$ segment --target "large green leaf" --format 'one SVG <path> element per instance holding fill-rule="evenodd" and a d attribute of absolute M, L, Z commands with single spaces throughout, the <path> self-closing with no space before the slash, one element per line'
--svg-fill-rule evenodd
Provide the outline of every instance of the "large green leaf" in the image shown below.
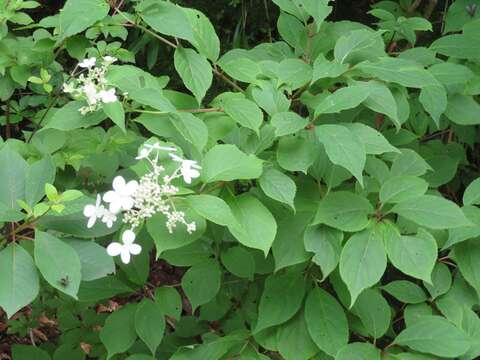
<path fill-rule="evenodd" d="M 233 227 L 238 226 L 238 224 L 230 208 L 226 202 L 220 198 L 212 195 L 203 194 L 201 195 L 194 195 L 187 197 L 187 202 L 198 214 L 202 216 L 206 219 L 220 225 Z"/>
<path fill-rule="evenodd" d="M 278 352 L 279 352 L 285 360 L 306 360 L 311 359 L 314 355 L 318 353 L 318 348 L 312 340 L 307 329 L 306 319 L 303 311 L 299 311 L 289 322 L 280 326 L 277 333 Z"/>
<path fill-rule="evenodd" d="M 477 178 L 468 185 L 464 192 L 463 197 L 463 204 L 466 205 L 479 205 L 480 203 L 480 178 Z"/>
<path fill-rule="evenodd" d="M 182 8 L 186 13 L 192 29 L 194 42 L 192 43 L 196 48 L 198 52 L 204 55 L 213 62 L 217 61 L 220 51 L 220 41 L 210 20 L 200 11 L 194 9 Z"/>
<path fill-rule="evenodd" d="M 347 345 L 341 349 L 335 358 L 335 360 L 381 360 L 380 350 L 371 344 L 367 342 L 359 343 L 361 342 L 355 342 Z"/>
<path fill-rule="evenodd" d="M 463 125 L 475 125 L 480 123 L 480 119 L 478 118 L 478 114 L 480 111 L 480 105 L 472 96 L 468 96 L 460 94 L 456 94 L 449 97 L 447 107 L 445 113 L 446 117 L 456 124 Z"/>
<path fill-rule="evenodd" d="M 400 203 L 404 201 L 416 198 L 425 194 L 428 188 L 428 183 L 423 179 L 413 176 L 393 176 L 382 184 L 379 195 L 380 200 L 383 204 L 388 203 Z"/>
<path fill-rule="evenodd" d="M 395 343 L 401 346 L 408 346 L 414 350 L 442 357 L 456 358 L 466 353 L 470 346 L 470 341 L 467 335 L 444 318 L 437 316 L 424 316 L 414 324 L 409 326 L 396 337 Z"/>
<path fill-rule="evenodd" d="M 454 251 L 454 257 L 459 268 L 461 273 L 466 281 L 477 291 L 477 294 L 480 294 L 480 249 L 476 240 L 470 240 L 462 243 L 455 246 Z"/>
<path fill-rule="evenodd" d="M 221 270 L 217 261 L 213 259 L 209 259 L 191 267 L 185 274 L 182 279 L 182 287 L 191 304 L 193 312 L 199 306 L 207 303 L 215 297 L 219 290 L 221 283 Z"/>
<path fill-rule="evenodd" d="M 275 132 L 276 136 L 282 136 L 296 133 L 298 131 L 304 128 L 308 125 L 308 119 L 300 117 L 299 115 L 293 112 L 278 112 L 272 116 L 271 123 L 275 128 Z"/>
<path fill-rule="evenodd" d="M 55 288 L 71 296 L 76 299 L 80 284 L 81 278 L 81 262 L 77 253 L 71 246 L 48 233 L 36 230 L 35 235 L 35 246 L 34 248 L 35 262 L 46 281 Z"/>
<path fill-rule="evenodd" d="M 323 351 L 331 356 L 335 356 L 340 349 L 348 343 L 349 333 L 347 318 L 343 309 L 331 294 L 320 288 L 315 288 L 309 294 L 305 304 L 305 318 L 310 335 L 317 346 Z"/>
<path fill-rule="evenodd" d="M 28 205 L 33 206 L 43 198 L 45 194 L 45 183 L 53 184 L 55 178 L 56 168 L 50 156 L 47 156 L 30 165 L 27 171 L 25 179 L 25 200 Z"/>
<path fill-rule="evenodd" d="M 381 235 L 377 229 L 370 228 L 352 235 L 343 248 L 340 259 L 340 273 L 341 277 L 347 286 L 350 293 L 351 299 L 350 308 L 354 305 L 360 293 L 365 289 L 372 286 L 378 282 L 385 271 L 387 263 L 387 259 Z"/>
<path fill-rule="evenodd" d="M 0 305 L 9 317 L 34 300 L 39 291 L 39 281 L 37 272 L 33 260 L 26 250 L 16 244 L 11 244 L 0 252 Z"/>
<path fill-rule="evenodd" d="M 294 210 L 294 200 L 296 192 L 296 185 L 294 181 L 287 175 L 273 168 L 270 168 L 265 170 L 259 180 L 260 187 L 265 193 L 265 194 L 271 198 L 286 204 L 290 206 Z"/>
<path fill-rule="evenodd" d="M 316 156 L 316 149 L 315 145 L 311 139 L 298 136 L 287 136 L 281 138 L 278 144 L 277 153 L 277 160 L 279 165 L 284 169 L 290 171 L 300 171 L 306 174 L 311 165 L 314 163 Z"/>
<path fill-rule="evenodd" d="M 92 241 L 78 240 L 68 240 L 67 243 L 76 251 L 81 263 L 81 267 L 82 281 L 93 281 L 104 277 L 115 272 L 115 265 L 112 257 L 108 255 L 104 247 Z"/>
<path fill-rule="evenodd" d="M 352 133 L 356 135 L 359 140 L 364 144 L 366 154 L 372 154 L 377 155 L 382 154 L 388 152 L 395 152 L 399 153 L 400 151 L 389 143 L 388 141 L 380 132 L 369 126 L 361 123 L 347 123 L 342 125 L 347 127 Z"/>
<path fill-rule="evenodd" d="M 356 63 L 365 60 L 372 60 L 385 55 L 385 51 L 384 50 L 385 46 L 380 33 L 365 29 L 357 29 L 348 32 L 336 42 L 334 50 L 334 58 L 340 63 Z"/>
<path fill-rule="evenodd" d="M 2 183 L 0 187 L 0 202 L 11 209 L 18 209 L 21 207 L 17 204 L 17 200 L 23 200 L 25 196 L 25 184 L 29 166 L 22 157 L 7 145 L 4 145 L 0 151 L 0 176 Z"/>
<path fill-rule="evenodd" d="M 455 58 L 463 59 L 476 60 L 480 59 L 480 48 L 477 46 L 472 46 L 472 44 L 475 44 L 477 40 L 474 36 L 462 34 L 455 34 L 453 35 L 443 36 L 432 43 L 430 49 L 440 54 Z"/>
<path fill-rule="evenodd" d="M 67 0 L 64 6 L 60 12 L 58 23 L 58 30 L 61 38 L 63 39 L 81 32 L 93 25 L 98 21 L 103 19 L 107 15 L 110 8 L 108 4 L 102 0 L 85 0 L 81 2 L 74 0 Z"/>
<path fill-rule="evenodd" d="M 327 154 L 331 162 L 335 164 L 343 167 L 351 172 L 363 187 L 363 177 L 362 173 L 365 166 L 366 156 L 365 146 L 359 138 L 356 133 L 341 125 L 321 125 L 316 127 L 315 132 L 319 140 L 324 146 Z"/>
<path fill-rule="evenodd" d="M 371 289 L 366 289 L 360 294 L 353 307 L 352 312 L 359 317 L 366 330 L 375 339 L 382 337 L 387 331 L 390 325 L 391 319 L 391 311 L 388 303 L 378 291 Z"/>
<path fill-rule="evenodd" d="M 107 360 L 113 357 L 114 355 L 126 352 L 134 343 L 137 337 L 135 329 L 135 316 L 137 307 L 133 305 L 127 305 L 109 315 L 105 322 L 105 323 L 100 332 L 99 338 L 104 345 L 108 353 Z"/>
<path fill-rule="evenodd" d="M 165 320 L 160 306 L 155 302 L 145 298 L 137 307 L 135 315 L 135 328 L 136 332 L 142 341 L 147 345 L 153 356 L 155 356 L 156 350 L 163 338 L 165 327 Z"/>
<path fill-rule="evenodd" d="M 252 101 L 247 99 L 237 98 L 233 98 L 226 101 L 224 105 L 224 111 L 231 117 L 239 124 L 244 127 L 251 129 L 259 136 L 259 129 L 263 122 L 263 114 L 259 107 Z"/>
<path fill-rule="evenodd" d="M 369 97 L 370 93 L 369 87 L 365 85 L 353 85 L 349 86 L 343 87 L 337 90 L 333 93 L 329 95 L 315 107 L 315 117 L 325 114 L 338 113 L 344 110 L 350 109 L 354 108 L 358 106 L 365 100 Z"/>

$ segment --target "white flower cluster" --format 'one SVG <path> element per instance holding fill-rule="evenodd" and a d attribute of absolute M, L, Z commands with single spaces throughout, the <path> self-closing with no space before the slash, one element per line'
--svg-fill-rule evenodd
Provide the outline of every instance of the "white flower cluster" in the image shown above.
<path fill-rule="evenodd" d="M 112 184 L 113 189 L 103 194 L 103 201 L 108 204 L 108 210 L 101 202 L 102 198 L 99 194 L 95 205 L 87 205 L 84 209 L 84 215 L 89 218 L 86 227 L 91 228 L 95 223 L 97 219 L 101 219 L 108 227 L 112 227 L 119 213 L 123 212 L 123 222 L 130 225 L 130 229 L 125 231 L 122 235 L 122 243 L 114 242 L 107 247 L 107 253 L 111 256 L 121 256 L 123 263 L 129 263 L 131 255 L 138 255 L 141 251 L 141 245 L 134 244 L 135 238 L 134 229 L 141 225 L 143 221 L 158 213 L 165 215 L 167 229 L 171 233 L 179 223 L 185 225 L 187 230 L 190 234 L 197 230 L 195 222 L 186 222 L 185 213 L 176 209 L 172 199 L 179 191 L 178 187 L 173 185 L 172 181 L 180 177 L 189 185 L 194 178 L 199 177 L 201 168 L 196 161 L 184 159 L 173 153 L 176 149 L 172 147 L 163 147 L 158 142 L 151 145 L 146 143 L 137 155 L 137 160 L 147 160 L 151 167 L 151 171 L 142 176 L 139 181 L 133 180 L 127 183 L 122 176 L 115 177 Z M 160 151 L 167 151 L 172 160 L 179 163 L 177 169 L 170 175 L 161 176 L 166 169 L 158 163 Z"/>
<path fill-rule="evenodd" d="M 105 76 L 109 66 L 117 60 L 116 58 L 109 56 L 104 56 L 100 62 L 99 66 L 97 66 L 97 59 L 94 57 L 86 59 L 79 63 L 78 67 L 87 70 L 68 83 L 64 83 L 63 88 L 63 92 L 70 93 L 77 98 L 84 99 L 88 104 L 78 110 L 83 114 L 81 115 L 96 111 L 101 107 L 103 103 L 111 103 L 117 101 L 116 91 L 115 88 L 108 88 L 108 83 Z"/>

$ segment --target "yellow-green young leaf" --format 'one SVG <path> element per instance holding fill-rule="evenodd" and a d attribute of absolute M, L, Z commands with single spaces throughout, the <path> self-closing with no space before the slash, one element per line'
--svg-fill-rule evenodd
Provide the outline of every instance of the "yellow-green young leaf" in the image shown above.
<path fill-rule="evenodd" d="M 217 61 L 220 51 L 220 41 L 210 20 L 201 12 L 195 9 L 183 8 L 182 9 L 186 14 L 192 29 L 194 42 L 192 44 L 196 47 L 197 51 L 204 55 L 213 62 Z"/>
<path fill-rule="evenodd" d="M 226 101 L 224 105 L 224 111 L 239 124 L 244 127 L 248 128 L 252 130 L 259 136 L 259 129 L 263 122 L 263 114 L 259 107 L 252 101 L 247 99 L 237 98 L 233 98 Z"/>
<path fill-rule="evenodd" d="M 157 259 L 161 254 L 161 253 L 167 250 L 179 248 L 189 244 L 200 238 L 206 230 L 206 223 L 205 219 L 190 208 L 186 209 L 176 204 L 177 210 L 184 211 L 186 215 L 185 216 L 186 221 L 190 222 L 194 221 L 196 224 L 196 230 L 191 234 L 188 233 L 185 226 L 177 226 L 171 234 L 166 227 L 167 218 L 159 212 L 146 221 L 147 230 L 152 237 L 156 246 Z"/>
<path fill-rule="evenodd" d="M 153 355 L 154 355 L 163 338 L 165 329 L 165 319 L 160 306 L 155 302 L 145 298 L 142 302 L 137 305 L 135 316 L 135 330 L 141 340 L 146 344 Z"/>
<path fill-rule="evenodd" d="M 215 297 L 220 289 L 222 273 L 218 263 L 215 259 L 209 259 L 192 266 L 184 275 L 181 282 L 184 291 L 192 307 L 192 312 L 199 306 L 207 303 Z"/>
<path fill-rule="evenodd" d="M 153 0 L 144 0 L 137 6 L 137 10 L 144 21 L 156 31 L 166 35 L 184 39 L 194 44 L 196 43 L 193 31 L 192 26 L 186 13 L 182 8 L 170 2 Z"/>
<path fill-rule="evenodd" d="M 285 273 L 278 273 L 271 275 L 266 279 L 264 289 L 260 301 L 258 311 L 258 317 L 254 332 L 258 334 L 261 330 L 284 323 L 294 316 L 300 308 L 302 304 L 305 292 L 305 281 L 302 272 L 287 272 Z"/>
<path fill-rule="evenodd" d="M 452 276 L 448 267 L 448 266 L 443 263 L 437 262 L 433 270 L 431 276 L 431 280 L 432 278 L 431 284 L 424 282 L 423 284 L 430 294 L 432 299 L 435 299 L 440 296 L 447 293 L 450 289 L 452 284 Z"/>
<path fill-rule="evenodd" d="M 155 290 L 155 301 L 159 306 L 163 314 L 173 317 L 176 321 L 180 320 L 182 309 L 182 300 L 179 293 L 175 288 L 171 287 L 160 287 Z"/>
<path fill-rule="evenodd" d="M 347 319 L 344 310 L 334 297 L 324 290 L 320 288 L 314 288 L 308 296 L 305 305 L 305 318 L 309 334 L 317 346 L 323 351 L 331 356 L 335 356 L 339 350 L 348 343 L 349 335 L 349 329 Z"/>
<path fill-rule="evenodd" d="M 415 236 L 411 235 L 405 236 L 401 235 L 395 225 L 391 224 L 385 224 L 382 229 L 384 238 L 385 246 L 389 259 L 395 267 L 407 275 L 423 280 L 428 283 L 431 283 L 431 276 L 437 257 L 438 248 L 435 238 L 426 231 L 420 228 L 418 232 Z"/>
<path fill-rule="evenodd" d="M 373 212 L 373 207 L 367 199 L 351 192 L 343 191 L 339 191 L 337 192 L 331 192 L 321 200 L 316 214 L 314 219 L 313 224 L 323 224 L 348 232 L 356 232 L 362 230 L 368 225 L 368 215 Z"/>
<path fill-rule="evenodd" d="M 20 246 L 13 243 L 8 246 L 0 252 L 0 307 L 6 312 L 8 319 L 19 310 L 34 300 L 39 291 L 39 281 L 37 271 L 33 261 L 27 251 Z"/>
<path fill-rule="evenodd" d="M 314 143 L 311 139 L 298 136 L 290 136 L 286 137 L 282 137 L 279 141 L 277 151 L 277 160 L 279 165 L 284 169 L 290 171 L 301 171 L 306 174 L 308 169 L 314 162 L 317 155 L 315 150 L 317 149 Z"/>
<path fill-rule="evenodd" d="M 350 308 L 354 305 L 358 296 L 363 290 L 376 284 L 381 278 L 386 269 L 387 259 L 381 235 L 378 228 L 370 228 L 354 234 L 350 238 L 344 246 L 341 254 L 339 268 L 341 277 L 347 286 L 351 297 Z"/>
<path fill-rule="evenodd" d="M 404 303 L 411 304 L 416 304 L 425 302 L 428 299 L 424 291 L 421 287 L 414 283 L 406 280 L 395 280 L 380 288 L 398 300 Z"/>
<path fill-rule="evenodd" d="M 262 161 L 253 155 L 247 155 L 238 149 L 235 145 L 227 144 L 223 144 L 215 146 L 207 152 L 202 163 L 202 178 L 204 182 L 229 181 L 243 179 L 255 179 L 261 176 L 262 172 Z"/>
<path fill-rule="evenodd" d="M 247 193 L 231 199 L 229 204 L 239 226 L 229 226 L 229 230 L 240 243 L 248 247 L 262 250 L 266 256 L 268 253 L 277 233 L 277 224 L 271 212 L 255 197 Z"/>
<path fill-rule="evenodd" d="M 276 137 L 293 134 L 307 126 L 309 122 L 308 119 L 301 117 L 297 114 L 293 112 L 278 112 L 272 116 L 271 123 L 275 128 L 275 133 Z"/>
<path fill-rule="evenodd" d="M 53 183 L 55 178 L 56 168 L 50 156 L 46 156 L 38 161 L 30 165 L 28 169 L 26 174 L 25 185 L 25 200 L 28 205 L 33 206 L 43 198 L 45 194 L 45 185 Z"/>
<path fill-rule="evenodd" d="M 466 205 L 479 205 L 480 203 L 480 178 L 477 178 L 469 184 L 465 190 L 463 197 L 463 204 Z"/>
<path fill-rule="evenodd" d="M 121 354 L 127 351 L 134 343 L 137 337 L 135 329 L 135 316 L 137 307 L 133 305 L 127 305 L 109 315 L 105 321 L 105 323 L 100 332 L 100 339 L 106 348 L 108 353 L 107 360 L 117 354 Z"/>
<path fill-rule="evenodd" d="M 351 172 L 363 187 L 363 178 L 362 173 L 365 166 L 366 156 L 365 146 L 359 138 L 356 133 L 341 125 L 321 125 L 316 127 L 315 132 L 319 140 L 324 146 L 327 154 L 331 162 L 344 168 Z"/>
<path fill-rule="evenodd" d="M 380 350 L 373 345 L 367 342 L 361 343 L 357 342 L 355 343 L 351 343 L 347 345 L 340 350 L 334 360 L 381 360 Z"/>
<path fill-rule="evenodd" d="M 23 199 L 25 196 L 25 184 L 29 166 L 23 158 L 8 145 L 4 145 L 0 152 L 0 177 L 2 185 L 0 187 L 0 203 L 1 203 L 12 209 L 19 209 L 20 207 L 17 202 L 17 199 Z"/>
<path fill-rule="evenodd" d="M 444 318 L 439 316 L 423 316 L 418 321 L 401 332 L 395 339 L 394 343 L 403 346 L 407 346 L 416 351 L 432 354 L 441 357 L 455 358 L 462 355 L 467 352 L 471 345 L 471 341 L 465 332 L 459 329 Z"/>
<path fill-rule="evenodd" d="M 58 30 L 60 35 L 60 39 L 64 39 L 70 36 L 74 35 L 83 31 L 108 15 L 108 12 L 110 8 L 108 4 L 102 0 L 87 0 L 80 2 L 73 0 L 68 0 L 60 12 L 58 23 Z"/>
<path fill-rule="evenodd" d="M 126 132 L 125 123 L 125 114 L 122 103 L 119 101 L 113 101 L 115 102 L 107 103 L 102 104 L 102 108 L 105 113 L 113 122 L 116 125 L 125 133 Z"/>
<path fill-rule="evenodd" d="M 427 86 L 422 88 L 420 94 L 419 99 L 424 108 L 431 116 L 437 125 L 438 128 L 441 116 L 447 108 L 447 93 L 444 87 L 440 84 L 437 85 L 433 85 Z"/>
<path fill-rule="evenodd" d="M 306 251 L 311 252 L 315 254 L 312 260 L 315 263 L 321 268 L 322 274 L 322 281 L 326 279 L 331 272 L 337 267 L 340 257 L 344 235 L 341 231 L 322 225 L 317 226 L 311 226 L 307 227 L 304 233 L 304 246 Z"/>
<path fill-rule="evenodd" d="M 370 94 L 370 90 L 368 86 L 362 85 L 353 85 L 338 89 L 333 93 L 327 96 L 315 109 L 315 118 L 322 114 L 338 113 L 344 110 L 354 108 L 360 105 L 363 101 L 367 99 Z"/>
<path fill-rule="evenodd" d="M 367 332 L 375 339 L 382 337 L 387 331 L 390 325 L 391 317 L 392 316 L 389 304 L 378 291 L 371 289 L 365 289 L 358 297 L 352 309 L 352 313 L 359 317 Z"/>
<path fill-rule="evenodd" d="M 69 295 L 76 299 L 81 279 L 81 263 L 76 251 L 71 246 L 48 233 L 36 230 L 35 234 L 34 249 L 35 262 L 38 268 L 45 279 L 50 285 L 64 293 Z"/>
<path fill-rule="evenodd" d="M 476 290 L 477 294 L 480 294 L 480 248 L 475 240 L 471 240 L 456 245 L 454 248 L 454 258 L 459 268 L 461 273 L 467 282 Z"/>
<path fill-rule="evenodd" d="M 187 48 L 177 47 L 174 56 L 174 62 L 175 68 L 187 88 L 193 93 L 200 105 L 207 91 L 210 87 L 212 82 L 212 68 L 210 64 L 207 60 L 204 55 L 198 54 L 195 50 Z"/>
<path fill-rule="evenodd" d="M 420 225 L 433 229 L 446 229 L 472 225 L 470 221 L 465 216 L 460 208 L 456 204 L 451 201 L 438 196 L 430 195 L 422 195 L 422 196 L 399 203 L 393 207 L 392 212 L 396 213 L 401 216 Z"/>
<path fill-rule="evenodd" d="M 290 206 L 293 209 L 295 209 L 294 204 L 294 200 L 296 192 L 296 185 L 294 181 L 287 175 L 273 168 L 270 168 L 265 170 L 259 180 L 260 187 L 265 193 L 265 194 L 271 198 L 286 204 Z"/>
<path fill-rule="evenodd" d="M 285 324 L 281 325 L 278 330 L 277 335 L 278 350 L 283 359 L 288 360 L 310 359 L 318 353 L 318 348 L 312 340 L 307 329 L 304 311 L 301 310 L 289 321 Z"/>
<path fill-rule="evenodd" d="M 423 179 L 413 176 L 394 176 L 383 183 L 379 193 L 379 197 L 382 204 L 389 203 L 398 203 L 422 196 L 428 190 L 428 183 Z"/>
<path fill-rule="evenodd" d="M 460 94 L 456 94 L 449 97 L 447 107 L 445 111 L 446 117 L 453 122 L 460 125 L 475 125 L 480 123 L 480 118 L 479 120 L 478 114 L 480 111 L 480 104 L 472 96 L 468 96 Z"/>

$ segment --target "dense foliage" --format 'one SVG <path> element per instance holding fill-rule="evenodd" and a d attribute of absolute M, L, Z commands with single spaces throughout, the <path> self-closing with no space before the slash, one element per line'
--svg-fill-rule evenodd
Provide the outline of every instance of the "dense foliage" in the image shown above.
<path fill-rule="evenodd" d="M 34 1 L 0 0 L 0 227 L 0 358 L 18 360 L 109 359 L 238 360 L 273 359 L 298 360 L 378 360 L 477 359 L 480 355 L 480 210 L 479 145 L 480 103 L 480 0 L 435 1 L 407 0 L 376 2 L 365 15 L 365 23 L 338 19 L 341 0 L 268 0 L 221 2 L 230 13 L 242 13 L 239 19 L 218 25 L 194 7 L 196 1 L 132 0 L 67 0 L 60 11 Z M 246 25 L 250 12 L 263 23 Z M 201 1 L 203 10 L 220 6 Z"/>

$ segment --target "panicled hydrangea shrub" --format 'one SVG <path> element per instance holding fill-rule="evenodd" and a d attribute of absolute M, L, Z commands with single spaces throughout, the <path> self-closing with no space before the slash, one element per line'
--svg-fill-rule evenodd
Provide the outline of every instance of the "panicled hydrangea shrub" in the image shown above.
<path fill-rule="evenodd" d="M 193 179 L 199 177 L 201 168 L 196 161 L 185 159 L 175 154 L 176 148 L 161 146 L 159 142 L 152 144 L 145 144 L 140 150 L 136 160 L 146 160 L 151 170 L 137 180 L 126 181 L 122 176 L 116 176 L 113 180 L 112 189 L 103 195 L 97 195 L 96 203 L 85 206 L 84 215 L 88 218 L 87 227 L 91 229 L 99 218 L 109 229 L 121 214 L 124 223 L 129 225 L 130 229 L 124 231 L 121 237 L 122 242 L 113 242 L 107 246 L 107 253 L 111 256 L 120 256 L 122 261 L 127 265 L 130 261 L 131 255 L 138 255 L 141 251 L 141 246 L 135 243 L 135 228 L 139 227 L 145 220 L 158 213 L 163 214 L 166 218 L 166 227 L 171 234 L 178 224 L 183 224 L 191 235 L 196 229 L 196 223 L 186 221 L 184 212 L 176 209 L 172 198 L 179 192 L 179 188 L 171 183 L 176 179 L 182 178 L 186 184 L 190 184 Z M 159 155 L 161 151 L 167 151 L 170 157 L 179 166 L 170 174 L 164 174 L 165 169 L 159 162 Z"/>
<path fill-rule="evenodd" d="M 73 98 L 85 100 L 87 104 L 79 109 L 82 115 L 96 111 L 101 108 L 103 103 L 111 103 L 117 101 L 116 89 L 108 86 L 108 82 L 106 78 L 106 74 L 109 66 L 118 59 L 110 56 L 106 56 L 99 60 L 94 57 L 85 59 L 79 63 L 72 73 L 72 80 L 63 84 L 63 92 L 72 94 Z M 83 69 L 76 74 L 77 68 Z"/>

